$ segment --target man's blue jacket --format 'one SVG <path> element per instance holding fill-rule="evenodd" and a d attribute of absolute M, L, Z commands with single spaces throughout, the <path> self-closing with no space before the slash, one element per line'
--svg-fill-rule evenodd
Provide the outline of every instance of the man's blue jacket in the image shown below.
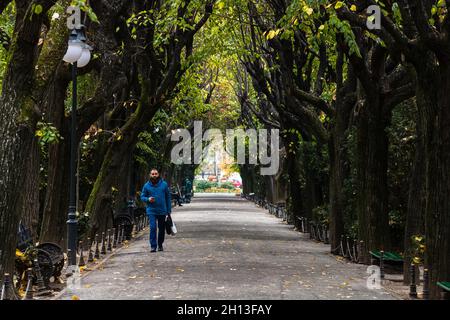
<path fill-rule="evenodd" d="M 160 179 L 155 185 L 149 180 L 144 186 L 141 193 L 141 200 L 147 204 L 146 211 L 147 215 L 166 215 L 171 213 L 171 194 L 167 183 L 164 180 Z M 153 203 L 150 203 L 149 198 L 154 196 L 155 200 Z"/>

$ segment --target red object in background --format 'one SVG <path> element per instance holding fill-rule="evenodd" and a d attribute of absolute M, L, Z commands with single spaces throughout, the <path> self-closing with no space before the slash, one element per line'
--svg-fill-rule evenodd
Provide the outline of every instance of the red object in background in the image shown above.
<path fill-rule="evenodd" d="M 233 181 L 233 185 L 237 188 L 238 188 L 242 185 L 241 182 L 237 181 Z"/>

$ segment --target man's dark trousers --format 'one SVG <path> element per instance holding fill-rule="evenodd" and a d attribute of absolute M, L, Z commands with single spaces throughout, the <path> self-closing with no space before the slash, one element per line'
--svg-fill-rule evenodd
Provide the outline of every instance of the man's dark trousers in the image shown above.
<path fill-rule="evenodd" d="M 150 245 L 152 249 L 156 249 L 158 245 L 158 247 L 162 247 L 164 241 L 165 235 L 165 225 L 166 215 L 149 215 L 150 225 Z M 158 238 L 157 235 L 157 227 L 158 229 Z"/>

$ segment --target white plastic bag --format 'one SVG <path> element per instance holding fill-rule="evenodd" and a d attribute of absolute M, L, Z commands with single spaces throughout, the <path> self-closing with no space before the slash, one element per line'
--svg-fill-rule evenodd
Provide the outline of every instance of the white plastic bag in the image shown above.
<path fill-rule="evenodd" d="M 172 220 L 172 227 L 171 225 L 172 234 L 173 236 L 177 234 L 177 229 L 175 224 Z"/>

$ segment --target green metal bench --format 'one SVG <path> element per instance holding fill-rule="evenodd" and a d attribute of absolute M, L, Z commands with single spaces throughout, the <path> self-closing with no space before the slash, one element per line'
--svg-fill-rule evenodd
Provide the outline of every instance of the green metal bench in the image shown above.
<path fill-rule="evenodd" d="M 385 275 L 384 270 L 384 262 L 390 262 L 401 263 L 403 262 L 403 258 L 402 256 L 394 252 L 382 251 L 373 250 L 368 252 L 372 255 L 372 260 L 371 262 L 373 266 L 375 263 L 375 258 L 379 259 L 380 263 L 379 262 L 380 271 L 380 275 L 383 280 Z"/>
<path fill-rule="evenodd" d="M 403 257 L 399 254 L 393 252 L 379 251 L 370 251 L 370 254 L 375 257 L 379 259 L 383 258 L 383 261 L 402 262 L 404 261 Z"/>
<path fill-rule="evenodd" d="M 450 299 L 450 282 L 437 282 L 437 284 L 442 290 L 442 298 L 443 300 L 447 300 Z"/>

